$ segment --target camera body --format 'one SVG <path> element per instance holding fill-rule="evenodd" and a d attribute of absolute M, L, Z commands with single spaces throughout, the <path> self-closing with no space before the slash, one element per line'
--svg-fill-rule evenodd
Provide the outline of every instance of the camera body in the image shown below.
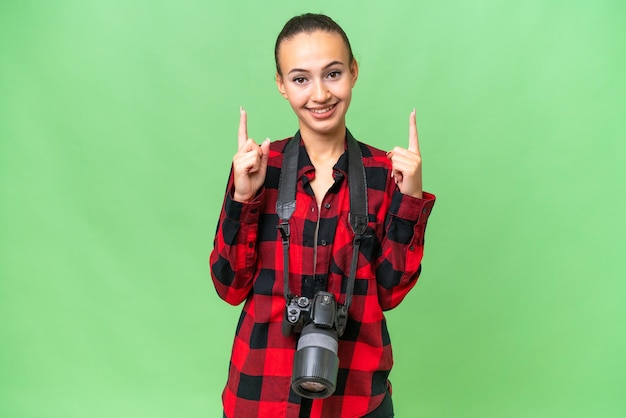
<path fill-rule="evenodd" d="M 282 330 L 284 336 L 289 336 L 293 333 L 301 333 L 304 326 L 312 322 L 316 327 L 327 328 L 332 328 L 335 324 L 338 310 L 336 301 L 332 293 L 320 291 L 316 293 L 312 300 L 306 297 L 300 296 L 292 297 L 286 307 Z"/>

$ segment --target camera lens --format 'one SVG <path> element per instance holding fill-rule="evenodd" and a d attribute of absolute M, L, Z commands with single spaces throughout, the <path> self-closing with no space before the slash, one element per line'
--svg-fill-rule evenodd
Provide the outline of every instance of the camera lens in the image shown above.
<path fill-rule="evenodd" d="M 329 397 L 335 391 L 339 360 L 337 356 L 338 346 L 338 340 L 337 333 L 334 329 L 318 327 L 311 323 L 304 327 L 296 351 L 292 376 L 292 389 L 300 396 L 313 399 Z"/>
<path fill-rule="evenodd" d="M 310 392 L 322 392 L 322 391 L 326 390 L 326 386 L 320 383 L 312 382 L 305 382 L 300 384 L 300 388 L 305 391 Z"/>

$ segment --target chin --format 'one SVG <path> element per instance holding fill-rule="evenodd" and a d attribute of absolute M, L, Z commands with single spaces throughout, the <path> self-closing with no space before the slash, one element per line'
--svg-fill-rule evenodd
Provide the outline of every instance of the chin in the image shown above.
<path fill-rule="evenodd" d="M 304 125 L 310 131 L 322 135 L 330 135 L 335 133 L 345 128 L 345 123 L 343 124 L 334 123 L 330 124 L 310 123 L 305 122 Z"/>

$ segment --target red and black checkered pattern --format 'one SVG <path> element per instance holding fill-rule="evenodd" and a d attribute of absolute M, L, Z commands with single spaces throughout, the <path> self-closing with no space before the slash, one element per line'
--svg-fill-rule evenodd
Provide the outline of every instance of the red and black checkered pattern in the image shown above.
<path fill-rule="evenodd" d="M 287 140 L 272 142 L 265 183 L 253 202 L 242 204 L 232 200 L 232 175 L 229 180 L 210 259 L 213 282 L 220 297 L 233 306 L 245 302 L 236 331 L 226 387 L 223 393 L 224 413 L 230 418 L 275 417 L 298 418 L 301 399 L 289 388 L 297 336 L 285 337 L 281 334 L 285 305 L 283 282 L 283 252 L 275 209 L 283 152 Z M 390 340 L 383 312 L 398 305 L 415 284 L 420 273 L 426 224 L 436 197 L 425 192 L 423 200 L 400 194 L 391 175 L 391 164 L 384 151 L 359 143 L 367 179 L 369 227 L 361 244 L 353 296 L 346 331 L 339 341 L 339 368 L 337 389 L 330 398 L 313 401 L 311 417 L 361 417 L 376 408 L 382 401 L 387 389 L 387 379 L 393 363 Z M 296 209 L 291 219 L 289 274 L 291 291 L 310 298 L 319 290 L 332 291 L 340 304 L 345 302 L 345 287 L 352 257 L 352 234 L 348 221 L 349 203 L 347 153 L 343 154 L 334 167 L 334 182 L 318 208 L 310 183 L 316 173 L 302 142 L 299 156 Z"/>

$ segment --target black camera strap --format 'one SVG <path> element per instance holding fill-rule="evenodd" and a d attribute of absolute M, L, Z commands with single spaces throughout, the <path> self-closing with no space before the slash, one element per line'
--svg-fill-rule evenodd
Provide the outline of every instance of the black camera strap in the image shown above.
<path fill-rule="evenodd" d="M 358 144 L 349 131 L 346 131 L 348 162 L 348 175 L 350 202 L 349 223 L 354 234 L 352 258 L 346 288 L 346 298 L 344 304 L 339 306 L 336 319 L 336 326 L 339 337 L 343 334 L 347 321 L 348 310 L 351 304 L 357 266 L 360 243 L 368 225 L 368 215 L 366 179 L 361 152 Z M 289 221 L 295 210 L 296 202 L 296 189 L 299 151 L 301 139 L 300 131 L 285 146 L 278 191 L 278 199 L 276 205 L 276 211 L 279 218 L 278 228 L 282 237 L 284 272 L 284 295 L 288 305 L 293 295 L 289 288 L 289 242 L 290 232 Z"/>

